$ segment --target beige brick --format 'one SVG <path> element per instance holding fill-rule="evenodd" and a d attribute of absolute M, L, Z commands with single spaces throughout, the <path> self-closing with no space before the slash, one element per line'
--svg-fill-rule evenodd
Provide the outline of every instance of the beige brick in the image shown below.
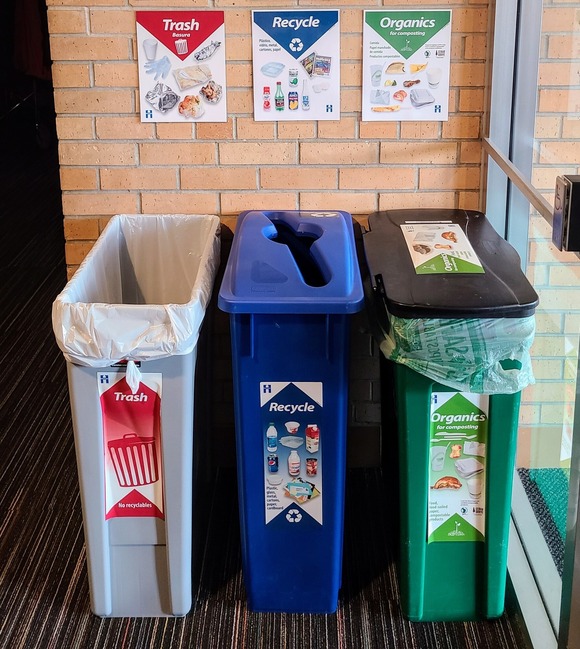
<path fill-rule="evenodd" d="M 400 135 L 401 139 L 409 140 L 410 139 L 418 140 L 437 139 L 440 137 L 440 122 L 402 122 L 400 126 Z"/>
<path fill-rule="evenodd" d="M 564 363 L 562 359 L 532 359 L 532 364 L 534 375 L 536 380 L 549 379 L 561 379 L 563 376 Z"/>
<path fill-rule="evenodd" d="M 576 167 L 555 167 L 551 166 L 547 168 L 535 166 L 532 171 L 533 186 L 540 189 L 547 189 L 552 195 L 547 199 L 550 204 L 553 204 L 553 191 L 554 191 L 556 176 L 564 174 L 576 174 Z"/>
<path fill-rule="evenodd" d="M 87 88 L 91 85 L 89 68 L 89 64 L 59 63 L 53 63 L 52 68 L 53 88 Z"/>
<path fill-rule="evenodd" d="M 519 419 L 520 425 L 527 425 L 537 423 L 539 423 L 540 411 L 540 405 L 532 405 L 522 404 L 520 407 Z M 522 462 L 519 458 L 517 466 L 520 467 L 522 466 Z"/>
<path fill-rule="evenodd" d="M 238 34 L 251 35 L 251 12 L 245 9 L 232 9 L 224 12 L 225 28 L 227 34 Z"/>
<path fill-rule="evenodd" d="M 538 114 L 535 121 L 535 137 L 538 139 L 553 139 L 561 137 L 562 124 L 562 120 L 561 116 L 557 116 L 551 115 L 545 116 Z"/>
<path fill-rule="evenodd" d="M 343 34 L 340 40 L 340 48 L 341 60 L 360 61 L 362 58 L 362 32 L 358 34 Z"/>
<path fill-rule="evenodd" d="M 289 193 L 269 193 L 265 192 L 253 193 L 244 192 L 240 193 L 232 192 L 230 193 L 220 193 L 220 214 L 238 214 L 243 211 L 251 209 L 266 210 L 286 210 L 299 209 L 297 194 L 293 192 Z"/>
<path fill-rule="evenodd" d="M 551 266 L 549 272 L 549 282 L 551 287 L 575 287 L 580 285 L 580 261 L 576 264 Z M 567 291 L 562 291 L 563 305 L 570 305 L 567 301 Z M 578 308 L 580 309 L 580 304 L 578 304 Z"/>
<path fill-rule="evenodd" d="M 219 160 L 220 164 L 231 165 L 238 165 L 242 163 L 254 165 L 265 165 L 276 164 L 281 165 L 294 164 L 298 163 L 297 156 L 298 145 L 294 143 L 277 142 L 273 143 L 220 142 L 218 145 L 219 149 Z"/>
<path fill-rule="evenodd" d="M 457 198 L 457 209 L 474 210 L 482 210 L 481 199 L 480 193 L 477 191 L 459 191 Z"/>
<path fill-rule="evenodd" d="M 318 124 L 318 138 L 344 139 L 354 139 L 356 136 L 356 131 L 358 119 L 354 117 L 343 116 L 340 121 L 320 121 Z"/>
<path fill-rule="evenodd" d="M 94 69 L 95 87 L 113 87 L 118 88 L 123 87 L 138 88 L 138 72 L 137 63 L 108 62 L 110 63 L 94 63 Z"/>
<path fill-rule="evenodd" d="M 251 117 L 238 117 L 236 121 L 237 128 L 236 129 L 238 140 L 261 140 L 265 139 L 272 140 L 275 136 L 275 122 L 257 122 Z"/>
<path fill-rule="evenodd" d="M 480 167 L 472 167 L 462 166 L 460 167 L 432 167 L 420 168 L 419 173 L 419 189 L 439 189 L 443 190 L 462 189 L 479 189 Z"/>
<path fill-rule="evenodd" d="M 564 140 L 573 139 L 580 140 L 580 119 L 574 118 L 563 117 L 562 126 L 562 136 Z M 580 79 L 580 71 L 578 76 Z"/>
<path fill-rule="evenodd" d="M 206 193 L 182 191 L 178 193 L 167 192 L 159 193 L 141 193 L 141 206 L 143 214 L 173 213 L 194 214 L 217 214 L 218 202 L 218 194 L 213 192 Z"/>
<path fill-rule="evenodd" d="M 361 107 L 361 89 L 359 88 L 354 89 L 350 88 L 344 88 L 341 90 L 340 107 L 341 113 L 360 113 Z M 337 113 L 337 119 L 340 119 L 340 113 Z"/>
<path fill-rule="evenodd" d="M 253 93 L 250 88 L 241 90 L 229 88 L 227 97 L 228 107 L 228 113 L 236 115 L 249 115 L 253 113 Z"/>
<path fill-rule="evenodd" d="M 362 67 L 360 63 L 341 63 L 341 73 L 340 77 L 341 83 L 341 87 L 344 88 L 350 86 L 360 87 L 362 83 Z"/>
<path fill-rule="evenodd" d="M 79 60 L 83 61 L 112 60 L 116 61 L 129 58 L 131 50 L 131 42 L 129 38 L 117 36 L 100 37 L 92 36 L 85 37 L 77 36 L 50 36 L 51 59 L 58 61 Z"/>
<path fill-rule="evenodd" d="M 90 117 L 56 117 L 57 135 L 60 140 L 75 139 L 93 139 L 93 119 Z"/>
<path fill-rule="evenodd" d="M 161 5 L 153 0 L 128 0 L 128 4 L 136 8 L 136 9 L 153 7 L 157 8 Z M 188 4 L 188 8 L 207 8 L 207 0 L 189 0 Z M 163 7 L 183 7 L 184 5 L 183 0 L 163 0 Z"/>
<path fill-rule="evenodd" d="M 247 167 L 205 167 L 201 168 L 189 167 L 185 167 L 181 169 L 181 185 L 182 189 L 192 189 L 196 190 L 209 189 L 214 189 L 217 191 L 226 189 L 231 190 L 243 190 L 241 189 L 253 190 L 257 190 L 257 172 L 255 168 Z"/>
<path fill-rule="evenodd" d="M 540 156 L 539 160 L 540 164 L 544 163 L 548 163 L 552 164 L 557 163 L 569 163 L 574 164 L 579 162 L 579 143 L 571 141 L 567 142 L 559 141 L 554 142 L 544 142 L 540 144 Z"/>
<path fill-rule="evenodd" d="M 215 145 L 211 143 L 187 143 L 183 142 L 175 143 L 155 142 L 157 143 L 144 143 L 139 145 L 141 163 L 153 165 L 187 164 L 193 162 L 197 165 L 204 164 L 215 164 L 216 160 L 215 149 Z"/>
<path fill-rule="evenodd" d="M 87 0 L 46 0 L 46 5 L 49 7 L 53 6 L 58 7 L 77 6 L 86 7 L 87 3 Z M 95 0 L 90 3 L 96 6 L 116 6 L 125 5 L 125 0 Z"/>
<path fill-rule="evenodd" d="M 486 33 L 488 28 L 488 17 L 486 8 L 453 8 L 452 21 L 453 31 L 469 33 L 474 32 Z"/>
<path fill-rule="evenodd" d="M 195 139 L 195 132 L 196 124 L 187 122 L 179 123 L 166 123 L 160 122 L 155 125 L 155 132 L 157 136 L 157 139 L 164 140 L 190 140 Z"/>
<path fill-rule="evenodd" d="M 485 94 L 483 89 L 475 88 L 468 88 L 459 90 L 459 110 L 462 112 L 474 112 L 483 113 L 485 106 Z"/>
<path fill-rule="evenodd" d="M 561 333 L 563 325 L 562 314 L 558 313 L 544 313 L 540 310 L 535 314 L 536 330 L 536 334 L 550 334 Z"/>
<path fill-rule="evenodd" d="M 467 86 L 471 87 L 478 86 L 483 87 L 485 80 L 485 64 L 472 62 L 466 63 L 456 63 L 452 62 L 450 72 L 450 84 L 453 86 Z"/>
<path fill-rule="evenodd" d="M 69 9 L 65 10 L 49 9 L 47 13 L 48 28 L 51 34 L 78 34 L 87 32 L 87 23 L 84 9 Z"/>
<path fill-rule="evenodd" d="M 94 242 L 87 242 L 67 241 L 65 244 L 65 257 L 67 265 L 79 266 L 90 251 L 94 244 Z M 72 274 L 68 274 L 69 279 Z"/>
<path fill-rule="evenodd" d="M 542 15 L 542 33 L 546 34 L 550 32 L 563 32 L 570 31 L 571 27 L 574 23 L 576 16 L 577 9 L 571 7 L 568 8 L 561 6 L 548 7 L 544 7 Z"/>
<path fill-rule="evenodd" d="M 160 189 L 177 189 L 177 171 L 173 168 L 151 167 L 153 168 L 142 167 L 118 168 L 104 168 L 100 170 L 101 185 L 101 189 L 105 190 Z"/>
<path fill-rule="evenodd" d="M 367 122 L 361 121 L 359 124 L 359 137 L 364 140 L 375 139 L 381 139 L 381 140 L 398 138 L 399 134 L 399 126 L 397 122 Z"/>
<path fill-rule="evenodd" d="M 252 88 L 252 67 L 251 63 L 235 61 L 226 64 L 226 73 L 228 85 L 228 92 L 233 88 Z M 275 84 L 270 84 L 272 94 L 274 91 Z"/>
<path fill-rule="evenodd" d="M 198 139 L 219 140 L 224 140 L 233 139 L 233 119 L 228 117 L 228 121 L 223 123 L 201 123 L 196 125 L 196 135 Z"/>
<path fill-rule="evenodd" d="M 540 296 L 542 308 L 546 310 L 553 309 L 557 309 L 564 310 L 568 309 L 570 305 L 575 305 L 580 304 L 580 289 L 569 289 L 566 291 L 554 289 L 543 289 Z"/>
<path fill-rule="evenodd" d="M 60 164 L 67 165 L 126 165 L 135 163 L 135 154 L 136 148 L 133 143 L 123 143 L 69 142 L 65 141 L 60 143 L 59 148 L 59 158 Z"/>
<path fill-rule="evenodd" d="M 487 34 L 470 34 L 465 37 L 464 44 L 464 58 L 470 60 L 484 60 L 485 62 L 487 51 Z"/>
<path fill-rule="evenodd" d="M 86 218 L 64 218 L 64 232 L 66 240 L 86 240 L 95 241 L 98 237 L 100 233 L 98 219 Z"/>
<path fill-rule="evenodd" d="M 379 150 L 379 144 L 372 142 L 347 142 L 341 143 L 339 147 L 331 143 L 312 143 L 302 142 L 300 145 L 300 164 L 375 164 L 378 162 Z"/>
<path fill-rule="evenodd" d="M 455 192 L 408 192 L 402 191 L 390 193 L 381 193 L 379 196 L 379 210 L 392 209 L 417 208 L 435 207 L 442 208 L 455 208 Z"/>
<path fill-rule="evenodd" d="M 480 116 L 450 115 L 448 121 L 442 124 L 442 137 L 445 139 L 466 139 L 464 138 L 478 139 L 480 135 Z"/>
<path fill-rule="evenodd" d="M 417 171 L 413 168 L 391 167 L 371 167 L 367 166 L 362 168 L 339 168 L 339 189 L 366 189 L 385 190 L 402 189 L 413 190 L 416 186 Z"/>
<path fill-rule="evenodd" d="M 316 137 L 316 122 L 306 121 L 298 121 L 296 122 L 279 122 L 277 125 L 278 139 L 291 139 L 302 140 Z"/>
<path fill-rule="evenodd" d="M 580 46 L 578 45 L 577 38 L 574 34 L 566 34 L 564 35 L 557 35 L 549 36 L 548 41 L 548 52 L 547 54 L 549 59 L 577 59 L 580 54 Z"/>
<path fill-rule="evenodd" d="M 304 189 L 336 189 L 338 186 L 337 178 L 338 176 L 336 168 L 317 168 L 315 172 L 310 168 L 305 168 L 297 167 L 290 169 L 277 167 L 269 168 L 267 167 L 260 170 L 260 187 L 263 189 L 293 189 L 297 191 Z"/>
<path fill-rule="evenodd" d="M 363 24 L 363 9 L 341 9 L 340 14 L 340 20 L 341 34 L 353 33 L 356 34 L 360 32 Z"/>
<path fill-rule="evenodd" d="M 550 61 L 541 61 L 539 65 L 539 77 L 538 85 L 543 86 L 564 86 L 575 85 L 574 79 L 577 79 L 580 72 L 580 63 L 576 62 L 562 62 L 555 60 Z"/>
<path fill-rule="evenodd" d="M 154 137 L 154 124 L 146 123 L 141 123 L 137 114 L 129 117 L 97 117 L 95 121 L 97 138 L 101 140 L 131 140 L 150 139 Z"/>
<path fill-rule="evenodd" d="M 252 60 L 252 42 L 250 34 L 228 34 L 226 52 L 226 61 L 248 61 Z"/>
<path fill-rule="evenodd" d="M 353 214 L 367 214 L 377 209 L 377 197 L 376 192 L 339 192 L 326 193 L 320 192 L 300 192 L 300 209 L 313 210 L 343 210 Z"/>
<path fill-rule="evenodd" d="M 481 164 L 482 150 L 481 141 L 475 142 L 460 142 L 460 151 L 459 162 L 462 164 Z"/>
<path fill-rule="evenodd" d="M 580 112 L 580 90 L 572 89 L 541 89 L 539 93 L 539 99 L 538 112 L 554 112 L 558 113 L 567 112 Z"/>
<path fill-rule="evenodd" d="M 60 183 L 62 191 L 71 190 L 97 190 L 97 170 L 93 168 L 71 167 L 67 167 L 61 166 L 60 171 Z"/>
<path fill-rule="evenodd" d="M 126 213 L 136 213 L 138 210 L 138 195 L 125 192 L 119 193 L 91 192 L 93 193 L 78 193 L 70 194 L 64 193 L 62 198 L 63 208 L 64 215 L 94 215 Z"/>
<path fill-rule="evenodd" d="M 580 314 L 576 314 L 566 313 L 564 317 L 565 321 L 564 329 L 565 333 L 577 335 L 580 331 Z"/>
<path fill-rule="evenodd" d="M 458 153 L 458 145 L 454 142 L 433 142 L 429 141 L 424 143 L 414 142 L 386 142 L 381 143 L 380 154 L 380 162 L 383 164 L 389 164 L 396 160 L 397 164 L 456 164 Z"/>
<path fill-rule="evenodd" d="M 57 113 L 124 113 L 133 112 L 133 103 L 131 90 L 85 90 L 55 89 L 54 95 L 55 101 L 55 108 Z"/>
<path fill-rule="evenodd" d="M 130 10 L 122 11 L 124 10 L 117 11 L 109 9 L 92 9 L 89 14 L 91 32 L 94 34 L 124 34 L 131 35 L 135 34 L 136 30 L 135 16 L 134 11 Z"/>

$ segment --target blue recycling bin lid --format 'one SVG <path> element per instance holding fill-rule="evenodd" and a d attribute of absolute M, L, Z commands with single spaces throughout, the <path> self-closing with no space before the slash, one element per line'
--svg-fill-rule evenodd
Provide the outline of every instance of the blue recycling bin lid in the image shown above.
<path fill-rule="evenodd" d="M 230 313 L 355 313 L 364 307 L 364 295 L 356 251 L 351 214 L 341 211 L 295 211 L 245 211 L 239 215 L 232 246 L 218 298 L 218 308 Z"/>

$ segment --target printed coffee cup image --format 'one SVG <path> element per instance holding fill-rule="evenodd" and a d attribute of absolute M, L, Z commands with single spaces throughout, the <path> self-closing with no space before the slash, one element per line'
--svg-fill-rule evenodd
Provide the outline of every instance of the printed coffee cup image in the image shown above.
<path fill-rule="evenodd" d="M 147 60 L 151 61 L 155 60 L 157 51 L 158 41 L 154 39 L 145 39 L 143 42 L 143 46 Z"/>
<path fill-rule="evenodd" d="M 427 79 L 429 87 L 434 88 L 438 88 L 442 76 L 442 72 L 441 68 L 436 67 L 434 68 L 429 68 L 427 71 Z"/>
<path fill-rule="evenodd" d="M 443 468 L 445 457 L 446 447 L 440 446 L 436 446 L 431 448 L 431 469 L 434 471 L 441 471 Z"/>
<path fill-rule="evenodd" d="M 479 497 L 482 492 L 483 480 L 481 476 L 477 475 L 472 477 L 467 480 L 468 491 L 472 497 Z"/>
<path fill-rule="evenodd" d="M 382 65 L 371 65 L 370 70 L 371 68 L 371 82 L 372 86 L 379 86 L 381 80 L 382 72 Z"/>

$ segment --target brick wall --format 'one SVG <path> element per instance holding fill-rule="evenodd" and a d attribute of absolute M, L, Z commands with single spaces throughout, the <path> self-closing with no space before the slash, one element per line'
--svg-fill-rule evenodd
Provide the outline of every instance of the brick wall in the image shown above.
<path fill-rule="evenodd" d="M 530 226 L 528 276 L 540 296 L 540 306 L 537 313 L 537 332 L 532 351 L 533 364 L 537 382 L 523 392 L 521 409 L 518 465 L 525 467 L 569 467 L 574 411 L 580 324 L 580 258 L 575 254 L 558 251 L 551 241 L 551 228 L 544 219 L 532 212 Z M 559 174 L 580 174 L 580 2 L 576 0 L 544 0 L 541 41 L 533 174 L 532 181 L 552 205 L 556 178 Z"/>
<path fill-rule="evenodd" d="M 392 207 L 479 207 L 481 149 L 479 140 L 484 101 L 488 7 L 487 0 L 431 1 L 427 6 L 453 10 L 451 78 L 449 121 L 441 123 L 366 123 L 361 121 L 362 45 L 363 10 L 382 8 L 382 1 L 272 0 L 156 0 L 47 0 L 58 133 L 67 263 L 70 276 L 92 246 L 109 217 L 116 213 L 216 213 L 225 219 L 245 209 L 344 209 L 357 216 Z M 251 9 L 277 7 L 331 7 L 341 9 L 341 120 L 329 122 L 259 123 L 253 121 L 251 55 Z M 218 8 L 225 11 L 228 97 L 228 123 L 152 124 L 139 122 L 135 10 L 200 9 Z M 363 314 L 356 318 L 353 326 L 351 400 L 351 463 L 367 464 L 377 455 L 380 414 L 378 355 Z M 230 368 L 224 352 L 228 329 L 222 314 L 215 313 L 215 389 L 217 429 L 231 432 Z M 425 8 L 423 0 L 394 0 L 384 3 L 389 9 Z"/>

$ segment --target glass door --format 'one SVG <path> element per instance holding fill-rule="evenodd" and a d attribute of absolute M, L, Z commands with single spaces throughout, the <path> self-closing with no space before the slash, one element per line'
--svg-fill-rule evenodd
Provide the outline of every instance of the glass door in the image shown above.
<path fill-rule="evenodd" d="M 580 616 L 580 609 L 570 613 L 578 603 L 574 598 L 574 567 L 580 436 L 577 397 L 578 355 L 580 332 L 580 256 L 573 252 L 561 252 L 552 241 L 552 211 L 557 176 L 580 174 L 580 0 L 496 0 L 494 21 L 493 67 L 488 135 L 483 144 L 489 157 L 486 211 L 496 214 L 495 225 L 519 251 L 526 273 L 541 299 L 536 315 L 537 334 L 531 351 L 536 383 L 522 392 L 512 518 L 513 526 L 510 553 L 510 574 L 525 617 L 535 647 L 580 647 L 579 632 L 572 633 L 574 620 Z M 522 580 L 525 562 L 531 589 Z M 537 605 L 543 612 L 529 613 Z"/>

